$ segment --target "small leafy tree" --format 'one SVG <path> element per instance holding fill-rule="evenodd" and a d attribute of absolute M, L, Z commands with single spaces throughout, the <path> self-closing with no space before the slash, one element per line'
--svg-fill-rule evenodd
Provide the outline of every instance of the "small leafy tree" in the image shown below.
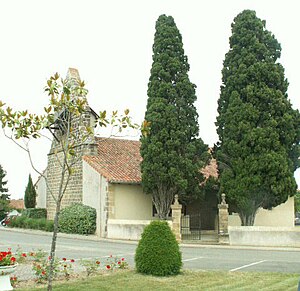
<path fill-rule="evenodd" d="M 32 167 L 39 175 L 45 179 L 47 188 L 55 204 L 54 227 L 50 253 L 50 263 L 48 281 L 48 290 L 52 290 L 53 275 L 55 264 L 55 255 L 58 227 L 58 223 L 61 207 L 61 202 L 73 173 L 73 167 L 81 158 L 77 150 L 82 144 L 89 142 L 89 137 L 94 133 L 89 124 L 80 123 L 81 117 L 87 110 L 87 90 L 84 82 L 78 79 L 62 79 L 57 73 L 48 80 L 45 90 L 50 98 L 49 105 L 44 108 L 44 114 L 40 115 L 28 113 L 28 110 L 20 111 L 15 111 L 0 101 L 0 121 L 4 130 L 4 134 L 21 148 L 28 154 Z M 36 168 L 31 157 L 31 153 L 29 145 L 30 140 L 42 137 L 52 140 L 47 136 L 46 131 L 50 131 L 55 141 L 60 149 L 60 151 L 55 153 L 60 166 L 60 180 L 58 189 L 51 188 L 47 176 Z M 95 124 L 99 126 L 104 126 L 111 125 L 120 131 L 124 128 L 129 127 L 136 129 L 140 127 L 135 124 L 133 124 L 129 115 L 129 110 L 125 110 L 124 114 L 119 114 L 114 110 L 110 121 L 105 111 L 100 112 Z M 73 118 L 78 118 L 78 130 L 74 130 L 71 126 Z M 53 131 L 53 124 L 56 128 L 60 128 L 58 132 Z M 142 125 L 142 132 L 147 132 L 147 128 Z"/>
<path fill-rule="evenodd" d="M 220 192 L 225 193 L 230 205 L 238 212 L 243 225 L 253 225 L 257 210 L 261 207 L 270 209 L 284 202 L 296 193 L 296 183 L 293 175 L 295 170 L 299 167 L 300 141 L 300 115 L 298 110 L 294 110 L 287 96 L 288 83 L 284 75 L 284 69 L 278 61 L 281 53 L 281 46 L 270 31 L 265 28 L 266 23 L 257 17 L 255 11 L 245 10 L 236 17 L 232 25 L 232 35 L 230 39 L 230 49 L 225 57 L 222 78 L 221 94 L 218 103 L 217 131 L 219 136 L 219 141 L 216 147 L 217 158 L 220 172 Z"/>
<path fill-rule="evenodd" d="M 5 181 L 6 172 L 0 164 L 0 220 L 2 220 L 5 216 L 6 212 L 10 211 L 9 210 L 9 200 L 10 195 L 6 193 L 8 193 L 8 188 L 4 187 L 7 185 L 7 181 Z"/>
<path fill-rule="evenodd" d="M 36 204 L 36 191 L 33 184 L 32 179 L 30 174 L 29 173 L 28 183 L 25 190 L 24 201 L 25 207 L 28 208 L 35 208 Z"/>
<path fill-rule="evenodd" d="M 196 101 L 195 86 L 188 78 L 189 64 L 183 48 L 182 37 L 172 16 L 160 15 L 156 23 L 156 30 L 153 48 L 153 60 L 148 87 L 148 99 L 145 119 L 151 124 L 150 134 L 141 138 L 141 154 L 143 158 L 141 165 L 142 177 L 142 183 L 145 193 L 152 195 L 154 204 L 157 210 L 159 218 L 166 219 L 175 194 L 179 194 L 182 201 L 201 195 L 200 183 L 205 179 L 199 170 L 208 162 L 208 148 L 199 137 L 198 115 L 194 103 Z"/>

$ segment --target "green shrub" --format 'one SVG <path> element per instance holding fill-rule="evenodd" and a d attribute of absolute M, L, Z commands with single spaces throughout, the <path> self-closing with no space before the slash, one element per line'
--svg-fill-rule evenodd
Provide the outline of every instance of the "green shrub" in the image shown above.
<path fill-rule="evenodd" d="M 23 215 L 16 217 L 14 217 L 12 218 L 9 223 L 8 226 L 13 227 L 25 228 L 26 220 L 27 220 L 29 219 L 25 216 L 21 216 Z"/>
<path fill-rule="evenodd" d="M 80 203 L 75 203 L 70 206 L 63 209 L 60 214 L 59 219 L 59 231 L 64 233 L 85 234 L 94 234 L 96 229 L 96 210 L 89 206 L 84 205 Z"/>
<path fill-rule="evenodd" d="M 163 276 L 174 275 L 179 274 L 182 264 L 181 253 L 179 249 L 179 246 L 174 235 L 166 221 L 152 221 L 149 225 L 145 227 L 140 240 L 136 249 L 135 258 L 136 270 L 140 273 L 158 276 Z"/>
<path fill-rule="evenodd" d="M 47 218 L 47 210 L 44 208 L 27 208 L 22 211 L 22 216 L 25 216 L 29 218 Z"/>
<path fill-rule="evenodd" d="M 46 231 L 51 232 L 53 231 L 53 225 L 54 225 L 53 221 L 49 220 L 48 220 L 45 218 L 39 218 L 37 219 L 33 218 L 29 218 L 25 216 L 21 215 L 12 219 L 11 220 L 8 226 L 11 227 L 21 228 L 30 229 L 34 229 Z"/>
<path fill-rule="evenodd" d="M 50 220 L 46 220 L 45 224 L 45 228 L 44 230 L 49 232 L 53 232 L 54 226 L 54 221 Z"/>

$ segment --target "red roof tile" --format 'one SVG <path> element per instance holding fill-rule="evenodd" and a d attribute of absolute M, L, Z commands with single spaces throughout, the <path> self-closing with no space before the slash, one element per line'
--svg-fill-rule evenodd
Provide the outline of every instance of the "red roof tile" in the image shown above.
<path fill-rule="evenodd" d="M 25 208 L 24 204 L 24 200 L 22 199 L 16 200 L 12 199 L 11 201 L 10 199 L 9 207 L 13 208 L 14 209 L 23 209 Z"/>
<path fill-rule="evenodd" d="M 109 182 L 114 183 L 141 183 L 141 177 L 140 164 L 141 160 L 140 151 L 140 142 L 138 141 L 121 139 L 109 138 L 98 138 L 97 136 L 96 141 L 98 144 L 98 156 L 84 156 L 83 159 L 99 173 L 106 178 Z"/>
<path fill-rule="evenodd" d="M 211 176 L 215 178 L 219 177 L 218 176 L 218 172 L 217 163 L 215 159 L 211 159 L 210 164 L 209 164 L 204 168 L 201 170 L 201 172 L 204 176 L 206 180 L 207 179 Z"/>
<path fill-rule="evenodd" d="M 140 155 L 140 142 L 132 140 L 109 138 L 101 138 L 97 137 L 96 141 L 98 145 L 98 156 L 84 156 L 83 158 L 86 162 L 111 183 L 128 183 L 132 184 L 137 183 L 141 183 L 141 178 L 140 163 L 142 159 Z M 210 176 L 216 177 L 218 176 L 216 160 L 212 160 L 210 164 L 201 171 L 207 179 Z"/>

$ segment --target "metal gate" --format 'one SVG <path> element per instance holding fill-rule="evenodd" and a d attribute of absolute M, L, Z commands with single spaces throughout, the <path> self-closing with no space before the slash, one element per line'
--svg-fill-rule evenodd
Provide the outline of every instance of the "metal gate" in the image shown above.
<path fill-rule="evenodd" d="M 186 215 L 181 217 L 181 236 L 182 240 L 201 240 L 201 218 L 200 214 L 194 214 L 190 215 Z"/>

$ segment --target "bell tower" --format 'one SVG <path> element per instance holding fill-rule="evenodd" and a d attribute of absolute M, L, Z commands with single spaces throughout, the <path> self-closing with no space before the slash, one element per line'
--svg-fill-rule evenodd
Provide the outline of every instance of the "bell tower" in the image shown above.
<path fill-rule="evenodd" d="M 82 202 L 83 182 L 83 169 L 82 156 L 87 155 L 97 155 L 97 146 L 94 135 L 94 129 L 97 117 L 97 114 L 89 107 L 88 103 L 86 103 L 84 112 L 79 116 L 74 116 L 70 115 L 70 112 L 62 111 L 57 117 L 51 129 L 54 139 L 53 137 L 51 148 L 48 155 L 47 176 L 48 184 L 49 186 L 47 190 L 47 213 L 48 219 L 53 219 L 55 212 L 56 204 L 52 196 L 58 196 L 59 191 L 59 187 L 61 183 L 62 171 L 62 167 L 65 156 L 62 149 L 62 141 L 67 141 L 74 144 L 73 148 L 75 152 L 75 154 L 71 161 L 72 175 L 71 175 L 61 204 L 62 208 L 73 203 Z M 67 74 L 67 82 L 69 82 L 75 86 L 80 80 L 80 76 L 78 70 L 74 68 L 69 68 Z M 85 133 L 83 130 L 84 126 L 92 128 L 92 133 L 85 139 L 82 138 Z"/>

